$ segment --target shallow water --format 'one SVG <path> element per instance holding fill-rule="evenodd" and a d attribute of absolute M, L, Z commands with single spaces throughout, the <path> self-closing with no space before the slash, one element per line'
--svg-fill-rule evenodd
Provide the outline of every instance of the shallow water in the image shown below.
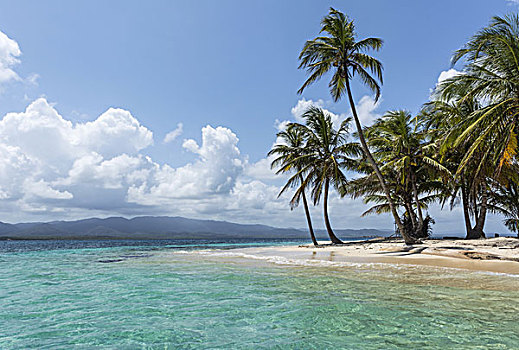
<path fill-rule="evenodd" d="M 111 244 L 106 242 L 66 245 L 31 242 L 26 248 L 23 242 L 0 242 L 0 349 L 23 349 L 116 348 L 121 349 L 172 348 L 250 348 L 324 349 L 329 348 L 371 349 L 517 349 L 519 344 L 519 300 L 518 277 L 470 272 L 461 270 L 354 264 L 350 266 L 306 266 L 289 261 L 276 263 L 248 258 L 207 249 L 277 244 L 282 242 L 211 242 L 218 245 L 206 245 L 199 242 L 120 242 Z"/>

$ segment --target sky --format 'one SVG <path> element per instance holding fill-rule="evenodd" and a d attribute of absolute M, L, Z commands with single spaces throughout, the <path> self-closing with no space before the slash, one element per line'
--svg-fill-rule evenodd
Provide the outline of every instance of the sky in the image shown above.
<path fill-rule="evenodd" d="M 381 98 L 376 104 L 371 94 L 360 84 L 354 81 L 353 89 L 361 120 L 365 126 L 388 110 L 401 109 L 417 112 L 439 80 L 455 74 L 460 67 L 450 67 L 450 55 L 494 16 L 518 11 L 518 1 L 494 0 L 433 1 L 229 1 L 27 1 L 0 1 L 0 222 L 68 220 L 90 217 L 164 215 L 267 224 L 282 227 L 305 227 L 303 208 L 289 209 L 287 196 L 277 197 L 285 178 L 270 170 L 267 153 L 276 141 L 276 133 L 289 121 L 297 120 L 305 108 L 313 104 L 329 110 L 337 121 L 351 114 L 346 101 L 332 102 L 325 79 L 313 85 L 301 95 L 296 94 L 306 76 L 298 67 L 298 55 L 305 41 L 318 35 L 320 21 L 331 6 L 344 12 L 355 21 L 359 38 L 374 36 L 384 39 L 384 48 L 374 55 L 384 63 L 384 82 Z M 334 227 L 393 229 L 392 220 L 388 215 L 359 217 L 368 207 L 360 201 L 331 194 L 330 217 Z M 461 210 L 433 207 L 429 209 L 436 222 L 435 231 L 463 232 Z M 500 217 L 490 217 L 486 232 L 506 231 Z M 323 227 L 320 207 L 311 207 L 315 226 Z"/>

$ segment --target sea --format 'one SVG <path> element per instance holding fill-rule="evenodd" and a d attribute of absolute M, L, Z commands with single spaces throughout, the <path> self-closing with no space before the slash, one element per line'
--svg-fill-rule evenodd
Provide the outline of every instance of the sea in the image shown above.
<path fill-rule="evenodd" d="M 251 253 L 244 254 L 242 248 L 303 244 L 308 241 L 266 240 L 192 241 L 188 240 L 142 241 L 120 240 L 93 241 L 0 241 L 0 349 L 519 349 L 519 276 L 452 269 L 382 264 L 364 264 L 338 265 L 282 259 L 265 260 Z"/>

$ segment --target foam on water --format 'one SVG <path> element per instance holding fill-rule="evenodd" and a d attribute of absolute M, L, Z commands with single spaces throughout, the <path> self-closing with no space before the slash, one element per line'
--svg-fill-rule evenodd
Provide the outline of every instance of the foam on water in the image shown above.
<path fill-rule="evenodd" d="M 262 255 L 246 253 L 235 251 L 226 251 L 215 249 L 206 249 L 204 250 L 179 250 L 172 253 L 175 254 L 180 254 L 227 258 L 241 258 L 246 259 L 259 260 L 278 265 L 316 267 L 349 268 L 376 268 L 380 269 L 389 268 L 397 270 L 408 270 L 411 268 L 416 269 L 441 271 L 442 274 L 453 273 L 451 274 L 462 273 L 477 274 L 499 276 L 514 278 L 519 278 L 519 274 L 515 274 L 486 271 L 467 271 L 466 269 L 451 267 L 433 267 L 420 265 L 374 262 L 360 262 L 338 261 L 332 261 L 320 259 L 289 258 L 284 256 L 268 255 Z"/>

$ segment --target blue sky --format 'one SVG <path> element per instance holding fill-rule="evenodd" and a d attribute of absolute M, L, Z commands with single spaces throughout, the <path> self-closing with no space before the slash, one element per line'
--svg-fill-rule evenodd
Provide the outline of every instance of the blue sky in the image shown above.
<path fill-rule="evenodd" d="M 346 102 L 331 103 L 325 80 L 315 84 L 300 97 L 296 92 L 306 75 L 298 69 L 297 56 L 304 42 L 317 34 L 320 21 L 331 5 L 355 19 L 359 37 L 376 36 L 383 38 L 386 43 L 377 56 L 385 65 L 382 101 L 374 107 L 367 91 L 358 85 L 354 85 L 355 100 L 364 101 L 364 120 L 368 122 L 386 110 L 406 108 L 414 112 L 427 100 L 441 73 L 450 69 L 449 56 L 477 30 L 488 23 L 491 16 L 518 10 L 513 1 L 488 0 L 483 1 L 256 1 L 44 1 L 0 2 L 0 30 L 20 47 L 19 62 L 9 66 L 18 76 L 0 83 L 0 117 L 9 112 L 18 114 L 3 125 L 4 144 L 11 147 L 2 156 L 19 161 L 2 173 L 9 178 L 0 184 L 0 192 L 4 199 L 0 212 L 6 221 L 62 219 L 90 216 L 162 214 L 223 219 L 234 221 L 271 223 L 280 226 L 304 226 L 304 218 L 299 210 L 291 213 L 282 200 L 276 201 L 273 195 L 281 182 L 267 173 L 265 157 L 274 141 L 278 121 L 293 120 L 302 101 L 317 101 L 323 107 L 339 115 L 350 112 Z M 388 217 L 359 218 L 363 204 L 337 200 L 332 206 L 332 220 L 340 227 L 387 227 Z M 19 134 L 25 122 L 54 112 L 65 122 L 56 124 L 66 141 L 48 145 L 49 127 Z M 62 162 L 30 148 L 30 141 L 41 140 L 41 148 L 52 152 L 71 143 L 77 148 Z M 462 229 L 460 213 L 436 213 L 438 229 Z M 118 124 L 113 134 L 101 134 L 94 129 L 103 123 L 89 124 L 112 107 L 120 108 L 109 113 L 110 121 Z M 175 138 L 166 144 L 164 136 L 180 124 Z M 23 173 L 16 173 L 24 156 L 31 162 Z M 201 174 L 205 191 L 199 192 L 193 178 Z M 502 227 L 496 218 L 488 227 L 496 231 Z M 30 113 L 22 114 L 31 103 L 36 103 Z M 313 219 L 321 226 L 317 208 Z M 126 148 L 121 146 L 127 136 L 131 139 Z"/>

